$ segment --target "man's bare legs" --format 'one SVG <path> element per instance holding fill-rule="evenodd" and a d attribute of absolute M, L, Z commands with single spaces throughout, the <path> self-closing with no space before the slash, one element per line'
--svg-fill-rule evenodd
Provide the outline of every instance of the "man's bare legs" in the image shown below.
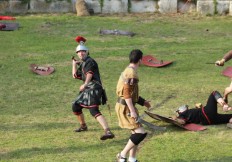
<path fill-rule="evenodd" d="M 138 145 L 134 144 L 131 140 L 132 139 L 129 139 L 125 147 L 124 148 L 118 156 L 121 156 L 122 158 L 122 160 L 120 161 L 123 161 L 123 158 L 124 160 L 129 152 L 129 162 L 130 160 L 130 159 L 134 159 L 134 161 L 136 160 L 136 156 Z M 144 134 L 146 133 L 143 127 L 140 127 L 134 130 L 132 130 L 132 134 L 136 134 L 136 133 L 140 134 Z"/>
<path fill-rule="evenodd" d="M 84 115 L 82 114 L 78 114 L 77 117 L 77 119 L 80 124 L 80 128 L 76 129 L 75 132 L 87 131 L 87 126 L 85 122 Z"/>
<path fill-rule="evenodd" d="M 102 140 L 111 139 L 115 137 L 114 135 L 110 130 L 108 124 L 105 119 L 103 115 L 99 115 L 101 116 L 96 117 L 96 119 L 100 124 L 103 128 L 105 132 L 106 133 L 102 136 L 101 137 L 100 139 Z"/>

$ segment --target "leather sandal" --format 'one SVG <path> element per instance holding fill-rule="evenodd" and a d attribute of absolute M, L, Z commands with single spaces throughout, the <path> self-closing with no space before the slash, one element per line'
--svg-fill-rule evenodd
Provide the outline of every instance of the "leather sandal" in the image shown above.
<path fill-rule="evenodd" d="M 74 132 L 78 132 L 87 131 L 88 130 L 87 126 L 83 127 L 82 125 L 81 127 L 75 130 L 74 131 Z"/>
<path fill-rule="evenodd" d="M 124 162 L 127 162 L 127 158 L 122 157 L 120 153 L 118 153 L 116 157 L 117 158 L 116 162 L 120 162 L 120 160 L 124 160 Z"/>
<path fill-rule="evenodd" d="M 115 137 L 115 135 L 109 130 L 107 130 L 103 136 L 102 135 L 100 139 L 103 140 L 111 139 Z"/>

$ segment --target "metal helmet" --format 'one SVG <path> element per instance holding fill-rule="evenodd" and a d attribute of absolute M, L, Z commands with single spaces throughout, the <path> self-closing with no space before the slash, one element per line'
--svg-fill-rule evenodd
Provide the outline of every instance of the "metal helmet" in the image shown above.
<path fill-rule="evenodd" d="M 86 39 L 85 38 L 81 36 L 78 36 L 75 38 L 76 42 L 80 43 L 79 44 L 76 48 L 76 52 L 84 50 L 82 51 L 88 51 L 88 48 L 84 45 L 86 41 Z"/>
<path fill-rule="evenodd" d="M 188 105 L 183 105 L 179 107 L 176 111 L 178 114 L 185 112 L 187 109 L 188 111 Z"/>
<path fill-rule="evenodd" d="M 85 43 L 80 43 L 76 48 L 76 52 L 81 51 L 88 51 L 88 48 L 83 44 Z"/>

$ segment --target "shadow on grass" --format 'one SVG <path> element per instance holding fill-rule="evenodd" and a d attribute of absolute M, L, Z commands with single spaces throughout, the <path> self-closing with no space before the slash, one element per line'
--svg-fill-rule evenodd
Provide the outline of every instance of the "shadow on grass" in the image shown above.
<path fill-rule="evenodd" d="M 20 124 L 14 124 L 0 125 L 0 130 L 5 131 L 11 131 L 28 130 L 44 130 L 61 129 L 65 129 L 71 127 L 74 129 L 79 126 L 79 123 L 57 123 L 53 122 L 51 123 L 34 123 L 24 124 L 18 125 Z M 95 127 L 99 128 L 99 124 L 96 122 L 89 122 L 88 124 L 94 127 Z M 115 130 L 120 129 L 118 128 L 114 128 Z M 92 129 L 88 129 L 91 131 Z M 96 129 L 93 128 L 93 129 L 94 130 Z"/>
<path fill-rule="evenodd" d="M 99 142 L 98 144 L 82 146 L 73 146 L 58 148 L 43 148 L 37 147 L 18 149 L 14 150 L 14 151 L 2 153 L 0 151 L 0 161 L 4 160 L 7 161 L 13 159 L 25 159 L 33 157 L 42 155 L 46 155 L 53 154 L 53 155 L 57 154 L 76 153 L 80 154 L 85 152 L 89 152 L 91 150 L 103 150 L 107 147 L 101 143 L 103 142 Z M 121 139 L 123 140 L 115 140 L 107 141 L 107 146 L 109 146 L 113 147 L 119 143 L 121 143 L 125 142 L 125 139 Z"/>
<path fill-rule="evenodd" d="M 206 160 L 190 160 L 190 161 L 188 160 L 184 160 L 180 159 L 172 161 L 170 162 L 231 162 L 232 160 L 232 156 L 225 156 L 227 157 L 224 156 L 222 157 L 220 157 L 216 159 Z"/>
<path fill-rule="evenodd" d="M 74 123 L 32 123 L 30 124 L 24 124 L 20 125 L 16 124 L 12 125 L 11 124 L 7 125 L 0 125 L 0 130 L 8 131 L 17 130 L 23 129 L 24 130 L 47 130 L 61 128 L 66 128 L 73 124 L 74 126 Z"/>

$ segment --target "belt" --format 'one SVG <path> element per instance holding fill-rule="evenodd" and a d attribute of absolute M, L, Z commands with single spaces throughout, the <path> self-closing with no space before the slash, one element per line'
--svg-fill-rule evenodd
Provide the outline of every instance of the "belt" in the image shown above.
<path fill-rule="evenodd" d="M 207 120 L 210 125 L 211 123 L 211 122 L 206 114 L 204 110 L 204 106 L 202 109 L 203 114 Z"/>
<path fill-rule="evenodd" d="M 117 102 L 123 105 L 127 105 L 125 99 L 123 99 L 120 97 L 119 96 Z"/>

